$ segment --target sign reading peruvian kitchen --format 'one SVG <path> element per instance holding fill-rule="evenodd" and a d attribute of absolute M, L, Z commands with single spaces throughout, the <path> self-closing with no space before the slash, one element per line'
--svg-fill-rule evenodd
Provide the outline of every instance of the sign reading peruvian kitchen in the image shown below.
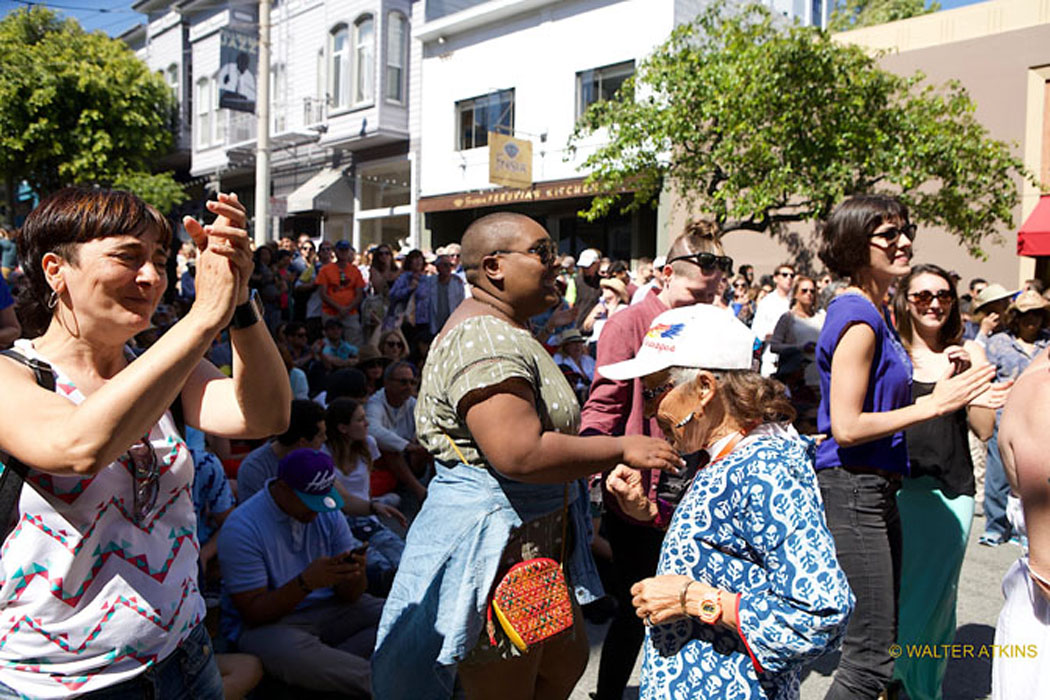
<path fill-rule="evenodd" d="M 223 29 L 220 33 L 220 68 L 218 76 L 219 107 L 254 113 L 256 101 L 256 76 L 258 68 L 258 38 L 249 34 Z"/>
<path fill-rule="evenodd" d="M 489 181 L 494 184 L 520 188 L 529 188 L 532 184 L 532 145 L 530 141 L 490 131 L 488 135 L 489 155 Z"/>

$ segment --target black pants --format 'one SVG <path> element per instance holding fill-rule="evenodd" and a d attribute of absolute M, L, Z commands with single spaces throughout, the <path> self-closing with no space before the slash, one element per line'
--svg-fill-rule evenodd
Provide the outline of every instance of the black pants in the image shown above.
<path fill-rule="evenodd" d="M 888 649 L 896 643 L 901 561 L 901 528 L 896 496 L 900 481 L 879 475 L 851 473 L 841 468 L 831 468 L 818 471 L 818 480 L 824 504 L 827 523 L 835 542 L 838 561 L 856 598 L 856 604 L 842 644 L 842 656 L 825 700 L 876 699 L 892 678 L 894 663 Z"/>
<path fill-rule="evenodd" d="M 611 593 L 616 599 L 619 606 L 616 616 L 611 624 L 602 647 L 596 696 L 597 700 L 621 700 L 644 639 L 644 624 L 634 611 L 630 590 L 634 583 L 655 574 L 664 535 L 662 530 L 630 524 L 614 513 L 606 513 L 605 518 L 605 529 L 613 554 L 613 583 Z"/>

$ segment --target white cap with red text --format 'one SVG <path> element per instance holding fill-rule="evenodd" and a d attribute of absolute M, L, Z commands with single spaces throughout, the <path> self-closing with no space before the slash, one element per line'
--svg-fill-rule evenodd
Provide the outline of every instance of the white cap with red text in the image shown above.
<path fill-rule="evenodd" d="M 751 370 L 756 336 L 748 327 L 724 309 L 708 304 L 696 304 L 667 311 L 655 318 L 645 336 L 638 352 L 633 359 L 599 367 L 598 371 L 607 378 L 618 381 L 642 377 L 672 367 L 687 367 L 714 370 Z"/>

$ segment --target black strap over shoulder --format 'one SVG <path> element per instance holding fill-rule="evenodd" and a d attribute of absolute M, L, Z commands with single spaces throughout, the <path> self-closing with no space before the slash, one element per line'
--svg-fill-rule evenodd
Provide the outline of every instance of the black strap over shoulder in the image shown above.
<path fill-rule="evenodd" d="M 28 469 L 23 463 L 12 456 L 8 454 L 4 460 L 5 467 L 0 477 L 0 529 L 0 534 L 6 537 L 10 529 L 12 516 L 16 509 L 24 481 L 28 473 Z M 54 391 L 56 382 L 54 372 L 49 364 L 40 360 L 28 357 L 12 349 L 0 350 L 0 354 L 29 368 L 33 371 L 38 385 L 49 391 Z"/>

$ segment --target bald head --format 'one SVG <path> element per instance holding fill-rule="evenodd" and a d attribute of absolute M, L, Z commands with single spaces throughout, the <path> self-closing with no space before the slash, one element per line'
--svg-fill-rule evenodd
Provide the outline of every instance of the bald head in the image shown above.
<path fill-rule="evenodd" d="M 528 216 L 510 212 L 497 212 L 483 217 L 471 223 L 464 233 L 462 240 L 461 262 L 469 283 L 476 286 L 480 283 L 479 273 L 482 259 L 496 250 L 513 249 L 516 242 L 533 227 L 543 232 L 542 226 Z"/>

